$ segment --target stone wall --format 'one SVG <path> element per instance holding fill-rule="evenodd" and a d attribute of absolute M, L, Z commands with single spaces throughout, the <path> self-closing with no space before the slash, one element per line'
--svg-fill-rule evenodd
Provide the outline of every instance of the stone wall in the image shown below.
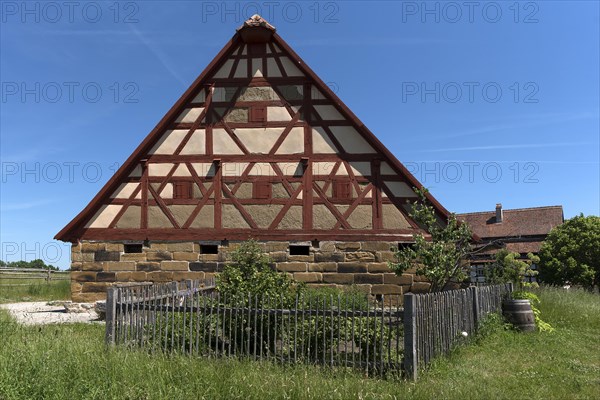
<path fill-rule="evenodd" d="M 72 245 L 71 282 L 72 300 L 76 302 L 89 302 L 104 299 L 107 288 L 116 283 L 139 282 L 163 282 L 209 278 L 221 271 L 224 265 L 231 260 L 231 252 L 239 247 L 240 242 L 201 242 L 205 244 L 218 244 L 218 254 L 200 254 L 200 242 L 152 242 L 142 248 L 142 253 L 125 253 L 123 242 L 101 242 L 85 241 Z M 289 274 L 297 281 L 306 282 L 308 286 L 346 287 L 352 285 L 370 295 L 397 294 L 428 291 L 429 285 L 423 277 L 416 276 L 412 269 L 399 277 L 388 268 L 388 262 L 393 260 L 393 248 L 397 248 L 397 242 L 340 242 L 322 241 L 318 243 L 262 242 L 263 249 L 271 258 L 277 270 Z M 289 255 L 289 244 L 310 246 L 310 255 Z"/>

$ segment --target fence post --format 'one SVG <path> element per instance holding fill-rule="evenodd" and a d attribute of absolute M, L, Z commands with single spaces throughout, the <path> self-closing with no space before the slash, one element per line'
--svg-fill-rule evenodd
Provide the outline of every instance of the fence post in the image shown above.
<path fill-rule="evenodd" d="M 404 370 L 408 378 L 417 381 L 417 361 L 416 346 L 417 342 L 416 321 L 416 296 L 412 293 L 408 293 L 404 295 Z"/>
<path fill-rule="evenodd" d="M 113 287 L 109 287 L 107 291 L 106 310 L 106 324 L 105 341 L 107 345 L 115 345 L 115 333 L 116 311 L 116 296 L 117 288 Z"/>
<path fill-rule="evenodd" d="M 478 292 L 478 287 L 475 286 L 475 287 L 470 288 L 472 289 L 473 307 L 473 315 L 474 327 L 474 331 L 477 331 L 480 317 L 479 303 Z"/>

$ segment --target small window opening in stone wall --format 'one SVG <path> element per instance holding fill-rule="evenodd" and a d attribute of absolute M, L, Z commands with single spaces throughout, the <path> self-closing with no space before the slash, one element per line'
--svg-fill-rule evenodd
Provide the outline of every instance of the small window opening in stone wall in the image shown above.
<path fill-rule="evenodd" d="M 292 255 L 310 255 L 310 246 L 308 245 L 290 245 L 289 248 L 289 254 Z"/>
<path fill-rule="evenodd" d="M 203 254 L 218 254 L 218 245 L 214 245 L 202 244 L 204 245 L 200 245 L 200 253 Z"/>
<path fill-rule="evenodd" d="M 398 245 L 398 249 L 401 250 L 408 248 L 412 248 L 413 247 L 415 243 L 413 242 L 399 242 Z"/>
<path fill-rule="evenodd" d="M 142 250 L 143 246 L 142 243 L 138 243 L 140 244 L 124 244 L 124 252 L 127 253 L 140 253 L 144 252 Z"/>

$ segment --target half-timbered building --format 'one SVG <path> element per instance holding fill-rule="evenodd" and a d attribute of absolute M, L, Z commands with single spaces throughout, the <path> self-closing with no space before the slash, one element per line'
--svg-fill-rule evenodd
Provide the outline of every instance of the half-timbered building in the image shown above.
<path fill-rule="evenodd" d="M 409 242 L 420 228 L 408 215 L 409 202 L 417 198 L 413 188 L 421 185 L 275 31 L 274 27 L 258 16 L 253 16 L 243 25 L 84 210 L 56 235 L 57 240 L 72 242 L 72 294 L 75 301 L 90 301 L 103 297 L 107 286 L 119 282 L 159 282 L 207 277 L 219 271 L 239 242 L 251 238 L 260 241 L 279 271 L 291 273 L 296 280 L 321 285 L 355 285 L 368 293 L 379 294 L 426 290 L 428 284 L 409 273 L 398 277 L 390 271 L 387 264 L 399 242 Z M 440 218 L 444 220 L 448 213 L 432 196 L 428 195 Z"/>

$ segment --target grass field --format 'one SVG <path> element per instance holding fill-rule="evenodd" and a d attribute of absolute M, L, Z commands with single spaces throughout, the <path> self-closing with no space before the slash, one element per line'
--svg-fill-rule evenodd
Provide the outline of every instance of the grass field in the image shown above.
<path fill-rule="evenodd" d="M 398 380 L 386 380 L 366 378 L 358 374 L 344 371 L 330 371 L 308 366 L 284 367 L 272 364 L 225 360 L 191 359 L 185 356 L 150 355 L 142 352 L 119 349 L 108 350 L 103 346 L 103 325 L 71 325 L 22 328 L 4 313 L 0 313 L 0 399 L 233 399 L 237 398 L 250 399 L 392 399 L 396 398 L 431 399 L 595 399 L 600 391 L 600 296 L 578 290 L 544 289 L 539 293 L 543 318 L 557 329 L 554 333 L 521 334 L 504 328 L 498 323 L 488 326 L 488 334 L 473 341 L 472 345 L 459 348 L 449 357 L 438 360 L 415 383 Z"/>
<path fill-rule="evenodd" d="M 0 303 L 49 300 L 68 300 L 70 297 L 70 280 L 55 280 L 48 282 L 43 279 L 2 279 L 7 275 L 0 275 Z"/>

